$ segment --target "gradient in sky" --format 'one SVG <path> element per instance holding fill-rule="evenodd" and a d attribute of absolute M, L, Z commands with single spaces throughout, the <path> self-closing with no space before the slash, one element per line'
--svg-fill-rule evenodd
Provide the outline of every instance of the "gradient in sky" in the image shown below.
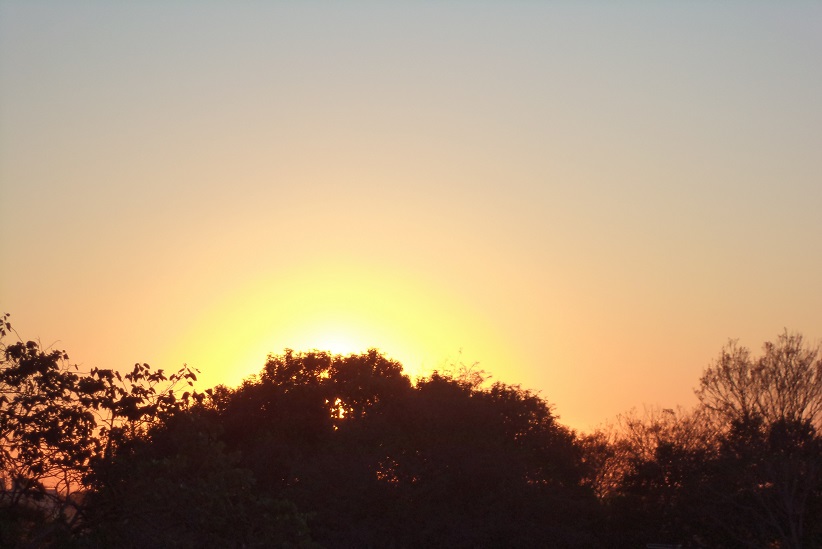
<path fill-rule="evenodd" d="M 65 350 L 81 365 L 126 368 L 139 360 L 171 371 L 185 362 L 201 370 L 203 384 L 235 383 L 260 369 L 268 352 L 317 348 L 349 353 L 376 346 L 418 375 L 455 361 L 478 362 L 497 379 L 540 391 L 566 424 L 586 430 L 634 406 L 690 404 L 701 371 L 731 336 L 754 349 L 786 328 L 822 337 L 822 7 L 821 3 L 573 2 L 322 3 L 318 2 L 3 2 L 0 6 L 0 301 L 22 335 Z"/>

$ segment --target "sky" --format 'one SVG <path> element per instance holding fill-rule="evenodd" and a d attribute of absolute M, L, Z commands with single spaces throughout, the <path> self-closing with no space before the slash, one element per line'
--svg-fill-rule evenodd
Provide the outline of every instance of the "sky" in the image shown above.
<path fill-rule="evenodd" d="M 0 305 L 22 336 L 64 350 L 81 366 L 129 369 L 136 361 L 172 371 L 185 364 L 201 370 L 200 386 L 233 385 L 261 369 L 268 353 L 317 348 L 346 354 L 377 347 L 415 376 L 461 363 L 483 369 L 497 380 L 539 392 L 568 426 L 587 431 L 634 407 L 691 405 L 700 375 L 731 337 L 755 350 L 787 329 L 818 343 L 822 330 L 822 6 L 819 2 L 326 2 L 137 2 L 0 0 Z"/>

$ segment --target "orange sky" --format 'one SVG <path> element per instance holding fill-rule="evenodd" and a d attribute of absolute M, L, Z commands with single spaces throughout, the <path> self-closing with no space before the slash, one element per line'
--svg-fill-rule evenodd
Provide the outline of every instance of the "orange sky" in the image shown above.
<path fill-rule="evenodd" d="M 90 366 L 126 368 L 137 361 L 172 370 L 185 362 L 202 370 L 204 384 L 234 383 L 259 370 L 268 352 L 318 347 L 346 353 L 377 346 L 416 375 L 456 361 L 479 362 L 494 378 L 540 391 L 567 424 L 586 430 L 634 406 L 690 404 L 700 373 L 730 336 L 755 349 L 786 328 L 822 338 L 822 154 L 822 6 L 817 3 L 618 3 L 449 2 L 435 3 L 203 3 L 5 2 L 0 5 L 0 305 L 23 335 L 66 349 L 74 361 Z"/>

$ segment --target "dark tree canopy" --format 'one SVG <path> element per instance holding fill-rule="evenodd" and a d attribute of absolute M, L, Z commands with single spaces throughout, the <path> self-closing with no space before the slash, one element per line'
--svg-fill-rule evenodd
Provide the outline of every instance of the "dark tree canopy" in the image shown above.
<path fill-rule="evenodd" d="M 93 368 L 88 372 L 80 372 L 77 366 L 70 365 L 65 351 L 42 349 L 37 341 L 6 343 L 6 338 L 15 333 L 5 314 L 0 326 L 0 546 L 27 545 L 39 546 L 66 536 L 68 531 L 84 526 L 84 496 L 97 468 L 111 461 L 128 441 L 143 437 L 168 418 L 187 409 L 190 401 L 203 398 L 197 393 L 186 393 L 183 398 L 175 397 L 175 390 L 181 385 L 191 385 L 196 378 L 192 370 L 185 368 L 169 376 L 144 364 L 136 364 L 131 372 L 123 375 L 116 371 Z"/>
<path fill-rule="evenodd" d="M 761 421 L 767 424 L 774 424 L 778 422 L 809 423 L 818 428 L 822 427 L 822 357 L 819 345 L 808 346 L 801 335 L 784 333 L 778 337 L 776 342 L 765 342 L 762 356 L 754 358 L 749 350 L 733 340 L 722 350 L 718 358 L 704 373 L 701 379 L 697 394 L 703 406 L 719 416 L 729 425 Z"/>
<path fill-rule="evenodd" d="M 186 367 L 170 376 L 139 363 L 126 373 L 96 368 L 84 372 L 69 363 L 66 354 L 16 336 L 5 316 L 0 330 L 0 547 L 242 547 L 325 548 L 642 547 L 654 542 L 692 548 L 764 547 L 786 549 L 822 547 L 822 366 L 819 349 L 786 332 L 764 347 L 759 357 L 732 341 L 703 374 L 697 392 L 700 402 L 694 409 L 654 409 L 623 415 L 616 426 L 581 436 L 561 425 L 546 400 L 518 386 L 489 382 L 479 370 L 438 373 L 411 382 L 399 364 L 375 350 L 348 356 L 290 351 L 269 357 L 260 373 L 235 388 L 220 386 L 201 392 L 194 390 L 195 373 Z"/>
<path fill-rule="evenodd" d="M 594 483 L 607 512 L 613 546 L 630 547 L 653 540 L 679 543 L 686 547 L 772 547 L 791 549 L 822 547 L 822 437 L 819 432 L 822 401 L 822 367 L 818 346 L 808 346 L 801 336 L 785 333 L 763 346 L 763 354 L 758 357 L 732 340 L 722 351 L 716 361 L 705 370 L 696 391 L 701 404 L 692 411 L 675 410 L 652 411 L 644 417 L 626 416 L 618 429 L 589 437 L 586 444 L 587 459 L 596 464 Z"/>
<path fill-rule="evenodd" d="M 398 365 L 373 350 L 365 354 L 343 357 L 314 352 L 270 357 L 261 375 L 233 391 L 222 391 L 214 406 L 225 427 L 227 446 L 242 453 L 242 462 L 268 491 L 279 494 L 309 513 L 312 536 L 325 547 L 385 547 L 448 546 L 452 547 L 543 546 L 548 538 L 556 546 L 583 546 L 591 541 L 597 504 L 591 490 L 582 485 L 582 470 L 573 433 L 557 424 L 547 404 L 530 392 L 497 383 L 486 390 L 467 380 L 436 374 L 412 384 Z"/>

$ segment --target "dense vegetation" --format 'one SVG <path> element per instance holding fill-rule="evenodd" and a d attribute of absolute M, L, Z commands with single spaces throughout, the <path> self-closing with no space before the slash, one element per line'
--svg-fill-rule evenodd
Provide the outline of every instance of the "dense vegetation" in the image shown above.
<path fill-rule="evenodd" d="M 818 347 L 808 346 L 799 335 L 782 334 L 757 357 L 731 342 L 701 378 L 697 391 L 700 404 L 692 410 L 655 410 L 623 416 L 614 427 L 581 435 L 559 424 L 546 400 L 517 386 L 488 382 L 481 373 L 469 368 L 410 381 L 399 364 L 374 351 L 345 357 L 318 352 L 271 355 L 260 373 L 234 389 L 221 386 L 201 392 L 194 390 L 195 373 L 187 368 L 169 376 L 138 364 L 127 375 L 111 370 L 78 371 L 64 354 L 18 338 L 5 317 L 0 328 L 0 547 L 643 547 L 649 543 L 680 544 L 684 547 L 822 547 L 822 365 Z"/>

